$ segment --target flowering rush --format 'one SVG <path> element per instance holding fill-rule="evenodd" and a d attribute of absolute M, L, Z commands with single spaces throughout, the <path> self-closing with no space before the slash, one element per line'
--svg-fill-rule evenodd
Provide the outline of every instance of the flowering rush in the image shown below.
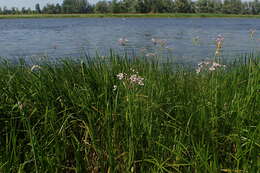
<path fill-rule="evenodd" d="M 127 44 L 128 40 L 127 38 L 123 37 L 122 39 L 121 37 L 118 41 L 118 42 L 120 45 L 125 46 Z"/>
<path fill-rule="evenodd" d="M 144 78 L 143 78 L 140 76 L 139 76 L 137 71 L 133 69 L 131 69 L 129 70 L 133 73 L 132 74 L 120 73 L 119 72 L 116 76 L 118 79 L 131 84 L 135 84 L 140 86 L 144 86 Z"/>
<path fill-rule="evenodd" d="M 141 86 L 145 85 L 144 84 L 143 80 L 145 79 L 141 77 L 136 74 L 132 74 L 134 75 L 131 75 L 129 79 L 131 83 L 140 85 Z"/>
<path fill-rule="evenodd" d="M 214 71 L 220 68 L 225 68 L 226 66 L 227 65 L 223 65 L 213 61 L 203 61 L 198 64 L 198 68 L 196 69 L 196 73 L 201 73 L 203 71 Z"/>
<path fill-rule="evenodd" d="M 124 79 L 124 76 L 128 74 L 120 73 L 118 75 L 117 73 L 117 78 L 120 80 Z"/>
<path fill-rule="evenodd" d="M 162 39 L 158 39 L 152 38 L 151 40 L 154 45 L 157 45 L 158 44 L 163 47 L 164 46 L 167 44 L 167 41 Z"/>
<path fill-rule="evenodd" d="M 216 40 L 216 45 L 217 49 L 221 49 L 224 41 L 224 37 L 220 34 L 219 34 L 216 39 L 215 42 Z"/>
<path fill-rule="evenodd" d="M 249 33 L 252 40 L 256 32 L 256 29 L 251 29 L 250 28 Z"/>
<path fill-rule="evenodd" d="M 147 57 L 155 57 L 156 55 L 156 53 L 148 53 L 144 55 Z"/>
<path fill-rule="evenodd" d="M 220 56 L 222 45 L 223 47 L 224 37 L 223 36 L 219 34 L 216 39 L 215 41 L 216 43 L 216 50 L 215 54 L 216 56 Z"/>
<path fill-rule="evenodd" d="M 117 89 L 117 85 L 114 85 L 113 87 L 113 91 L 116 91 Z"/>

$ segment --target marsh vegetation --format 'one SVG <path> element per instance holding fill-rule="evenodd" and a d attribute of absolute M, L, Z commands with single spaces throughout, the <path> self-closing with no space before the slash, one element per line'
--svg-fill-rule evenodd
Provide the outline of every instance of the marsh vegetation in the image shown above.
<path fill-rule="evenodd" d="M 45 62 L 29 64 L 21 60 L 17 65 L 2 59 L 0 66 L 0 146 L 0 172 L 258 172 L 260 165 L 259 155 L 260 143 L 260 105 L 259 84 L 260 78 L 259 57 L 250 57 L 227 64 L 219 61 L 204 61 L 195 68 L 189 68 L 165 62 L 160 64 L 155 57 L 140 57 L 135 59 L 124 57 L 112 53 L 105 57 L 85 58 L 79 61 L 69 59 L 56 62 Z"/>

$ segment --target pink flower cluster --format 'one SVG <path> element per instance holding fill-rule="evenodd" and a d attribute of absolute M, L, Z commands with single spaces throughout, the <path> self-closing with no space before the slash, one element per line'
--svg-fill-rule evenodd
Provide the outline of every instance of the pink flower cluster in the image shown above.
<path fill-rule="evenodd" d="M 212 62 L 210 61 L 203 61 L 198 64 L 198 68 L 196 69 L 196 73 L 199 73 L 203 71 L 214 71 L 219 68 L 223 68 L 221 67 L 225 68 L 227 66 L 225 65 L 224 65 L 217 63 L 213 61 Z"/>
<path fill-rule="evenodd" d="M 129 79 L 131 83 L 140 85 L 141 86 L 145 85 L 144 84 L 143 80 L 145 79 L 135 74 L 132 75 L 131 75 Z"/>
<path fill-rule="evenodd" d="M 131 84 L 136 84 L 142 86 L 144 85 L 144 78 L 143 78 L 137 74 L 139 73 L 137 72 L 133 69 L 131 69 L 131 72 L 135 73 L 130 75 L 129 75 L 125 73 L 120 73 L 116 75 L 119 80 L 123 80 L 129 82 Z"/>
<path fill-rule="evenodd" d="M 156 53 L 148 53 L 144 55 L 147 57 L 156 57 Z"/>
<path fill-rule="evenodd" d="M 215 42 L 216 40 L 216 50 L 215 54 L 216 56 L 220 56 L 220 51 L 223 45 L 224 39 L 224 37 L 223 36 L 219 34 L 216 39 Z"/>
<path fill-rule="evenodd" d="M 219 34 L 216 39 L 215 42 L 216 40 L 216 44 L 217 48 L 221 48 L 223 44 L 224 40 L 224 37 L 220 34 Z"/>
<path fill-rule="evenodd" d="M 167 44 L 166 40 L 161 39 L 157 39 L 153 38 L 151 40 L 154 45 L 158 45 L 157 44 L 163 47 Z"/>
<path fill-rule="evenodd" d="M 118 42 L 120 45 L 125 46 L 127 44 L 128 40 L 127 38 L 123 37 L 122 39 L 121 37 L 118 41 Z"/>

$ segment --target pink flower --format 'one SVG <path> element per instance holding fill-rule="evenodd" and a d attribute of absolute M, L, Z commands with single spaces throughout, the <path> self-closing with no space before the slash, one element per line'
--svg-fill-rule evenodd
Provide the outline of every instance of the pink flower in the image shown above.
<path fill-rule="evenodd" d="M 119 73 L 118 75 L 117 73 L 117 77 L 120 81 L 121 80 L 124 78 L 124 74 L 123 73 Z"/>
<path fill-rule="evenodd" d="M 149 57 L 155 57 L 157 55 L 154 53 L 148 53 L 144 56 Z"/>
<path fill-rule="evenodd" d="M 203 62 L 198 63 L 198 68 L 196 69 L 196 73 L 199 73 L 203 71 L 214 71 L 218 69 L 219 68 L 224 67 L 225 69 L 226 65 L 223 65 L 213 61 L 201 61 Z"/>
<path fill-rule="evenodd" d="M 121 37 L 118 41 L 119 44 L 123 46 L 125 46 L 128 41 L 128 39 L 124 37 L 122 39 Z"/>

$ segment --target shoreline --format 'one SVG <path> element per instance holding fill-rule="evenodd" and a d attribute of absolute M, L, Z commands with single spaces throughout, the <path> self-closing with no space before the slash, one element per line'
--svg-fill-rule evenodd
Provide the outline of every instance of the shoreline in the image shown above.
<path fill-rule="evenodd" d="M 157 13 L 139 14 L 132 14 L 121 13 L 117 14 L 36 14 L 8 15 L 0 15 L 0 19 L 16 19 L 37 18 L 256 18 L 256 19 L 260 18 L 260 15 L 247 15 L 227 14 L 220 14 L 200 13 L 199 14 L 193 13 L 161 13 L 155 14 Z"/>

